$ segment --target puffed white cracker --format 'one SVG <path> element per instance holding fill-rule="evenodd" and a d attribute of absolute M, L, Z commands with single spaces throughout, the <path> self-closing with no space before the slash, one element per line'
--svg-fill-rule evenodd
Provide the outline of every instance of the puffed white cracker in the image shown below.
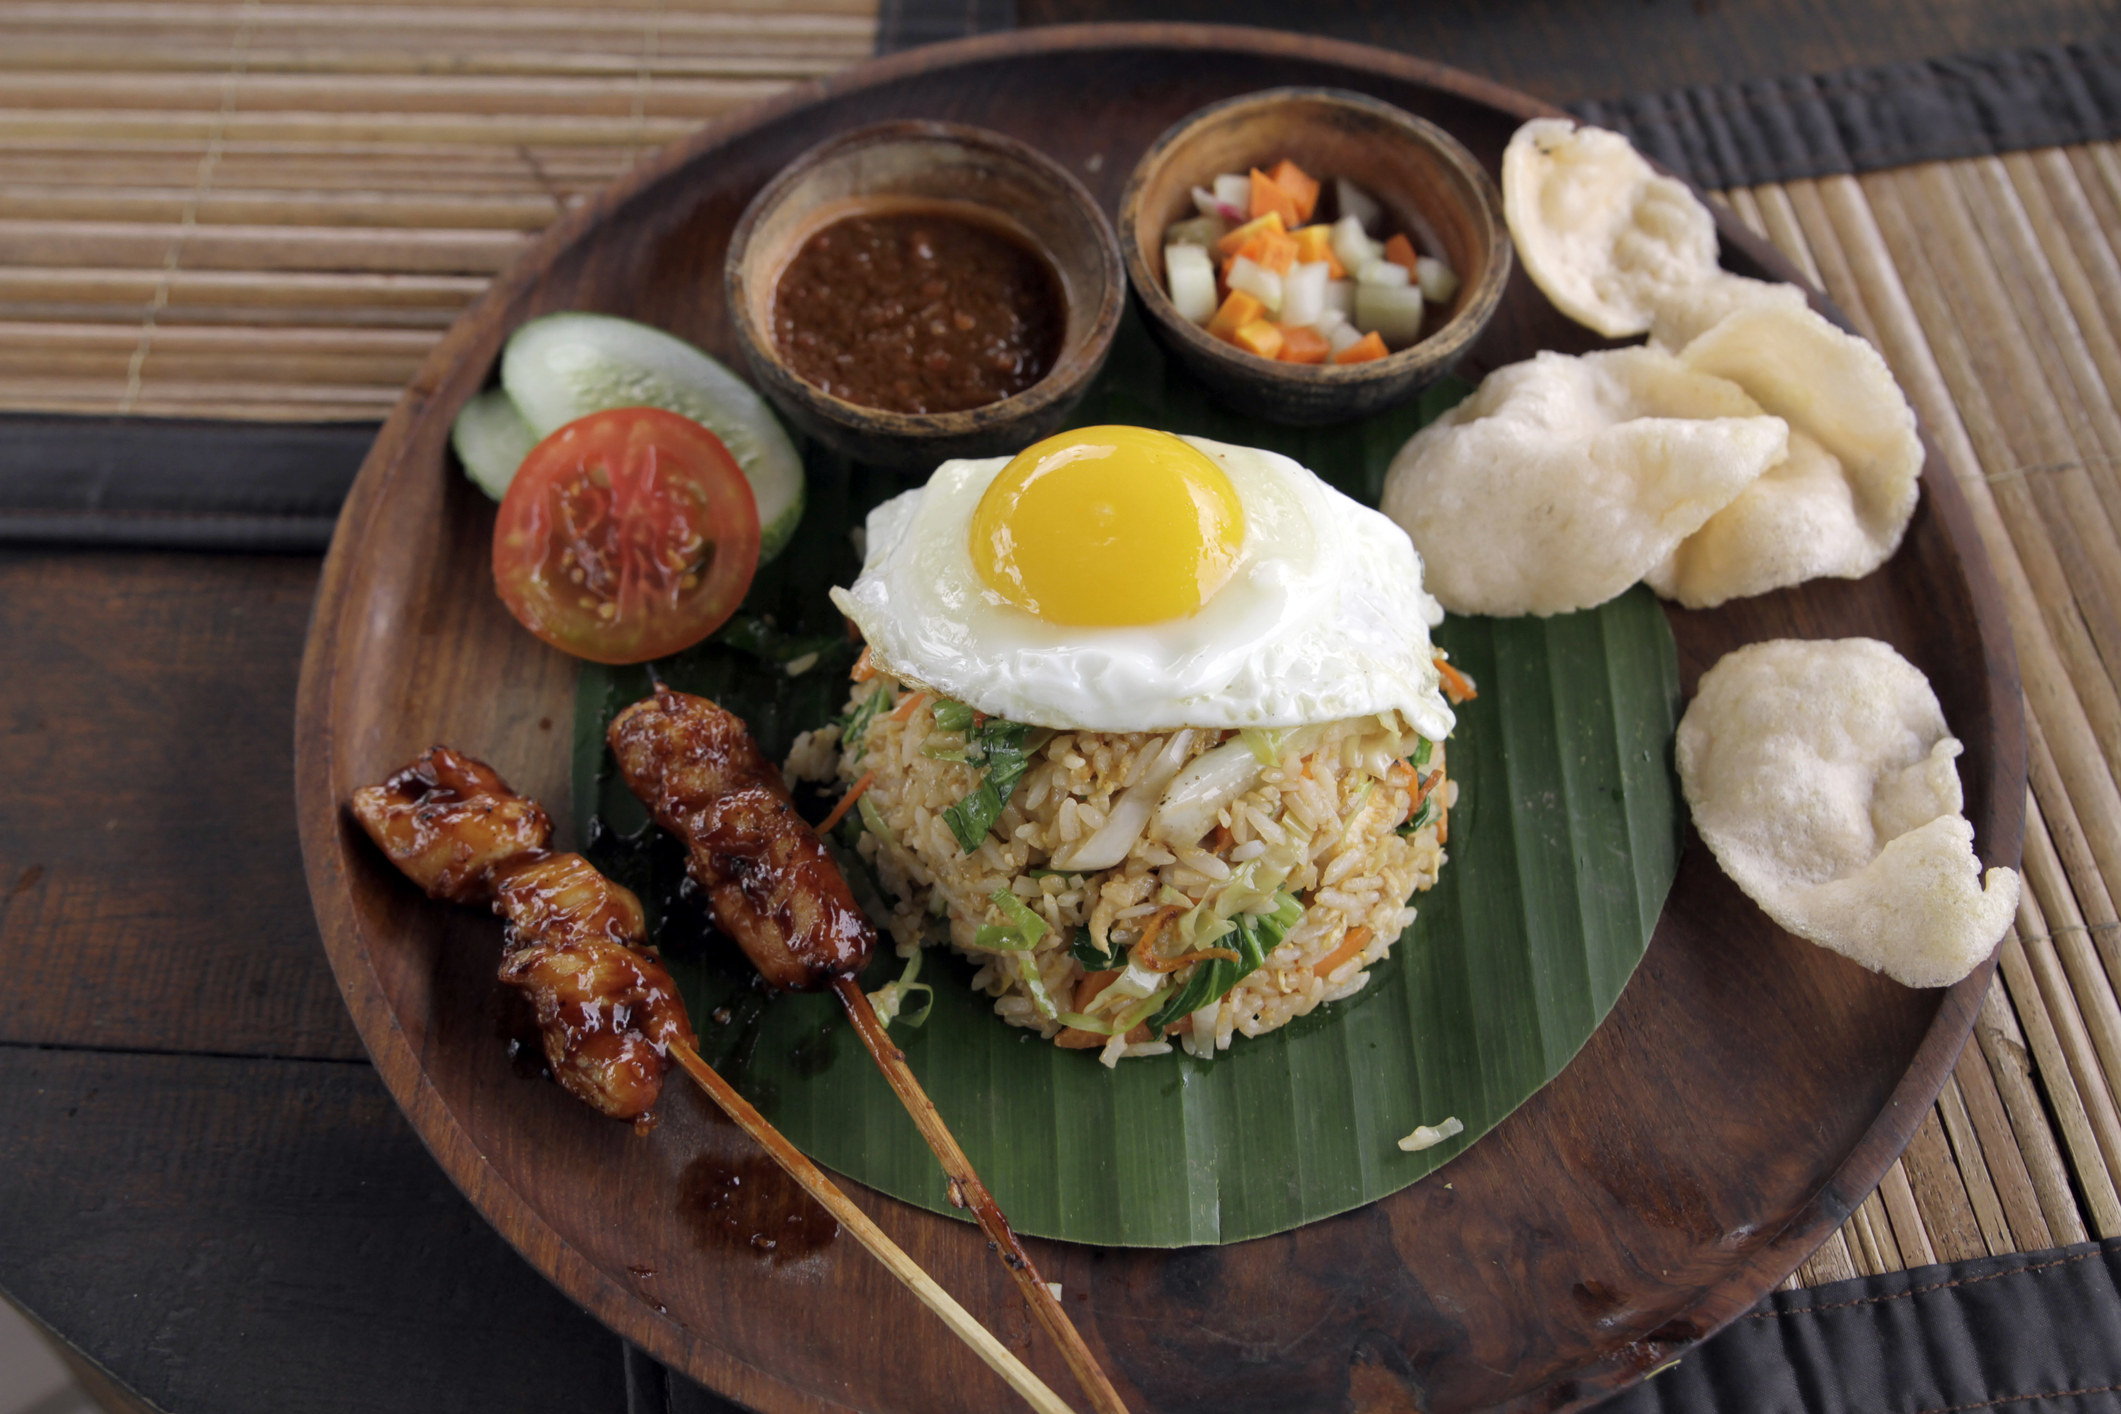
<path fill-rule="evenodd" d="M 1666 353 L 1638 346 L 1575 357 L 1549 352 L 1491 373 L 1475 393 L 1411 439 L 1393 459 L 1380 507 L 1407 531 L 1424 561 L 1426 587 L 1452 613 L 1548 615 L 1596 606 L 1624 592 L 1787 451 L 1786 426 L 1725 380 L 1692 371 Z"/>
<path fill-rule="evenodd" d="M 1897 550 L 1917 504 L 1923 453 L 1914 414 L 1884 360 L 1871 345 L 1800 304 L 1756 304 L 1740 307 L 1689 343 L 1678 357 L 1687 367 L 1732 381 L 1791 428 L 1789 455 L 1720 511 L 1646 576 L 1653 589 L 1690 607 L 1706 607 L 1823 577 L 1860 578 L 1881 566 Z"/>
<path fill-rule="evenodd" d="M 1522 264 L 1535 283 L 1564 314 L 1612 339 L 1649 332 L 1659 300 L 1701 283 L 1718 269 L 1714 218 L 1684 183 L 1656 173 L 1624 136 L 1564 119 L 1533 119 L 1519 128 L 1504 151 L 1502 184 L 1506 219 Z"/>
<path fill-rule="evenodd" d="M 1777 640 L 1738 648 L 1705 673 L 1678 729 L 1675 758 L 1696 827 L 1726 873 L 1782 927 L 1912 987 L 1946 986 L 1963 978 L 1990 954 L 2014 915 L 2021 882 L 2010 868 L 1992 868 L 1982 875 L 1953 760 L 1961 753 L 1926 677 L 1892 648 L 1873 639 Z"/>

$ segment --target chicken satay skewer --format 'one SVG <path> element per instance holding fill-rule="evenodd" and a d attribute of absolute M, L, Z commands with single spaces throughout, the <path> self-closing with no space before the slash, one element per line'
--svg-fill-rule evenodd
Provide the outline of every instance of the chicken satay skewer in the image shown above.
<path fill-rule="evenodd" d="M 1074 1414 L 1064 1402 L 925 1272 L 697 1054 L 681 998 L 646 939 L 645 919 L 637 897 L 578 854 L 550 852 L 551 820 L 537 803 L 517 794 L 486 764 L 439 745 L 377 786 L 355 792 L 352 812 L 377 845 L 407 877 L 436 900 L 491 907 L 509 923 L 499 979 L 526 994 L 536 1010 L 553 1076 L 570 1093 L 610 1117 L 645 1124 L 659 1095 L 670 1057 L 782 1167 L 1039 1414 Z"/>
<path fill-rule="evenodd" d="M 658 681 L 656 696 L 626 708 L 611 724 L 606 736 L 624 779 L 658 823 L 686 843 L 689 873 L 707 891 L 718 926 L 732 936 L 770 985 L 791 991 L 832 987 L 849 1013 L 851 1023 L 943 1167 L 953 1203 L 968 1207 L 1099 1414 L 1127 1414 L 1125 1405 L 883 1028 L 856 979 L 875 947 L 876 935 L 816 832 L 798 814 L 777 768 L 766 761 L 742 721 L 706 699 L 675 692 Z"/>

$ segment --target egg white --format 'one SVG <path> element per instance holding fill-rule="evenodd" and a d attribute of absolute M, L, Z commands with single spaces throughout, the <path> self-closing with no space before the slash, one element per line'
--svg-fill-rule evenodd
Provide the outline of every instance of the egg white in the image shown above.
<path fill-rule="evenodd" d="M 1443 611 L 1422 586 L 1420 560 L 1405 532 L 1382 515 L 1340 494 L 1295 461 L 1276 453 L 1186 437 L 1228 475 L 1244 510 L 1245 532 L 1235 572 L 1195 614 L 1151 625 L 1109 628 L 1048 624 L 988 588 L 971 560 L 969 530 L 974 509 L 1009 458 L 946 461 L 926 485 L 879 505 L 867 519 L 865 565 L 853 588 L 832 590 L 833 601 L 861 629 L 877 667 L 990 715 L 1053 728 L 1132 732 L 1196 728 L 1288 727 L 1396 711 L 1420 734 L 1441 740 L 1454 724 L 1440 693 L 1429 632 Z"/>

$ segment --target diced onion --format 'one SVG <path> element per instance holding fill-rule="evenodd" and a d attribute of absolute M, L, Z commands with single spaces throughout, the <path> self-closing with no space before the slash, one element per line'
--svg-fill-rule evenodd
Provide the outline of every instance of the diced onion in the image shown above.
<path fill-rule="evenodd" d="M 1382 246 L 1369 238 L 1365 233 L 1361 222 L 1353 216 L 1343 216 L 1333 227 L 1331 241 L 1333 252 L 1345 268 L 1351 271 L 1357 270 L 1382 256 Z"/>
<path fill-rule="evenodd" d="M 1228 231 L 1228 224 L 1219 217 L 1210 215 L 1197 217 L 1169 225 L 1164 234 L 1164 246 L 1185 245 L 1211 247 Z"/>
<path fill-rule="evenodd" d="M 1365 284 L 1358 286 L 1354 324 L 1365 332 L 1377 332 L 1389 348 L 1403 348 L 1419 340 L 1423 316 L 1423 300 L 1418 288 L 1406 286 L 1387 286 Z"/>
<path fill-rule="evenodd" d="M 1241 211 L 1248 211 L 1250 202 L 1250 180 L 1248 174 L 1225 174 L 1217 176 L 1213 185 L 1213 194 L 1218 201 Z"/>
<path fill-rule="evenodd" d="M 1364 334 L 1351 323 L 1343 321 L 1326 332 L 1330 351 L 1333 356 L 1360 341 Z"/>
<path fill-rule="evenodd" d="M 1200 245 L 1168 245 L 1164 253 L 1169 297 L 1181 316 L 1196 324 L 1205 324 L 1214 314 L 1217 307 L 1214 268 L 1207 249 Z"/>
<path fill-rule="evenodd" d="M 1425 299 L 1435 303 L 1448 303 L 1456 294 L 1460 286 L 1459 278 L 1444 261 L 1431 257 L 1423 256 L 1416 259 L 1416 275 Z"/>
<path fill-rule="evenodd" d="M 1380 204 L 1363 189 L 1345 178 L 1335 178 L 1337 208 L 1343 219 L 1354 218 L 1362 230 L 1369 231 L 1382 229 L 1385 214 Z"/>
<path fill-rule="evenodd" d="M 1357 272 L 1358 302 L 1360 298 L 1360 287 L 1370 286 L 1381 287 L 1408 287 L 1412 282 L 1410 273 L 1404 266 L 1392 261 L 1379 258 L 1362 267 Z"/>
<path fill-rule="evenodd" d="M 1141 835 L 1190 746 L 1194 730 L 1187 728 L 1174 733 L 1140 778 L 1114 801 L 1103 826 L 1087 837 L 1052 854 L 1049 867 L 1070 872 L 1088 873 L 1112 867 L 1124 860 Z"/>
<path fill-rule="evenodd" d="M 1247 293 L 1258 299 L 1269 314 L 1279 314 L 1283 303 L 1284 293 L 1282 276 L 1241 255 L 1233 261 L 1226 277 L 1226 281 L 1230 289 Z"/>
<path fill-rule="evenodd" d="M 1327 262 L 1294 264 L 1283 278 L 1283 300 L 1280 322 L 1294 326 L 1315 325 L 1325 308 L 1325 290 L 1329 280 L 1331 267 Z"/>
<path fill-rule="evenodd" d="M 1330 311 L 1336 311 L 1344 317 L 1352 316 L 1354 306 L 1355 284 L 1351 279 L 1328 280 L 1325 292 L 1325 308 Z"/>
<path fill-rule="evenodd" d="M 1197 757 L 1172 779 L 1148 829 L 1152 836 L 1174 846 L 1193 845 L 1208 831 L 1224 808 L 1253 785 L 1264 768 L 1246 741 L 1237 738 Z"/>

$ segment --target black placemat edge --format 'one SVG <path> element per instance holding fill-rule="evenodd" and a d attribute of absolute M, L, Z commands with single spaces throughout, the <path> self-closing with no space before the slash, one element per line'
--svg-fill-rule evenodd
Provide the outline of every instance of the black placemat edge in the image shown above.
<path fill-rule="evenodd" d="M 92 545 L 189 549 L 320 552 L 328 544 L 342 502 L 377 431 L 376 423 L 289 423 L 52 414 L 0 415 L 0 543 Z"/>
<path fill-rule="evenodd" d="M 1580 119 L 1626 133 L 1645 153 L 1709 189 L 1873 171 L 1931 161 L 1954 160 L 2121 137 L 2121 37 L 2091 41 L 1850 69 L 1825 74 L 1738 81 L 1572 105 Z"/>
<path fill-rule="evenodd" d="M 2028 1408 L 2069 1412 L 2121 1409 L 2121 1238 L 2042 1251 L 1975 1259 L 1777 1293 L 1668 1369 L 1600 1406 L 1600 1414 L 1857 1414 L 1861 1411 L 1932 1414 L 1953 1410 Z"/>

